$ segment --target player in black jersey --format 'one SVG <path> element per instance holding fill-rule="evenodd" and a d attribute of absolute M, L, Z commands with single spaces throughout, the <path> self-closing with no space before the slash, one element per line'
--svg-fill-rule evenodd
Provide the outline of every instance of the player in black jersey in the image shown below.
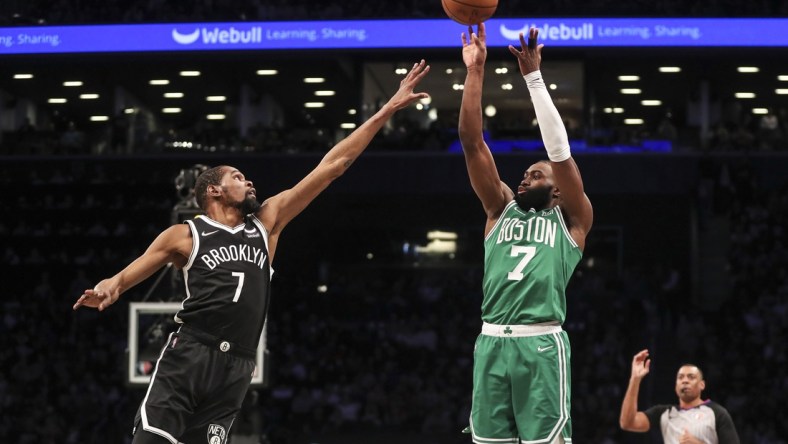
<path fill-rule="evenodd" d="M 186 292 L 182 308 L 174 317 L 181 327 L 170 336 L 160 355 L 135 421 L 133 444 L 172 443 L 199 443 L 220 444 L 224 443 L 250 383 L 254 367 L 254 356 L 260 337 L 268 306 L 272 262 L 282 229 L 335 179 L 342 175 L 394 113 L 429 95 L 413 91 L 430 69 L 423 60 L 415 65 L 401 82 L 398 90 L 379 111 L 328 152 L 316 168 L 294 186 L 259 203 L 252 183 L 238 170 L 229 166 L 220 166 L 204 171 L 195 182 L 195 198 L 206 215 L 168 228 L 157 237 L 143 254 L 115 276 L 101 281 L 94 288 L 85 290 L 72 308 L 92 307 L 102 311 L 118 300 L 121 294 L 149 277 L 170 262 L 183 271 Z"/>

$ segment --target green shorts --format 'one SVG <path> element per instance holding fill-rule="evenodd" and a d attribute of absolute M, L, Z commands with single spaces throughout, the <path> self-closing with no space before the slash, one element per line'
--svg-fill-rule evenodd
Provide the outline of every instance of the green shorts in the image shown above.
<path fill-rule="evenodd" d="M 570 393 L 570 346 L 567 334 L 558 326 L 498 326 L 486 324 L 476 341 L 474 353 L 473 392 L 470 426 L 473 442 L 483 444 L 523 443 L 528 444 L 562 442 L 556 438 L 562 437 L 564 442 L 571 443 Z"/>

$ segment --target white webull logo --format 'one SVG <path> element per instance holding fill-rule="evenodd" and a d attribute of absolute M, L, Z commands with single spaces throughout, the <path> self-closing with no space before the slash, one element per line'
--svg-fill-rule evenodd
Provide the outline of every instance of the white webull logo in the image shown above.
<path fill-rule="evenodd" d="M 232 27 L 226 29 L 215 27 L 213 28 L 196 28 L 193 32 L 184 34 L 175 29 L 172 30 L 172 37 L 175 42 L 185 45 L 192 44 L 202 37 L 202 43 L 207 44 L 214 44 L 259 43 L 263 41 L 263 27 L 253 27 L 245 30 Z"/>
<path fill-rule="evenodd" d="M 563 23 L 556 25 L 550 25 L 546 23 L 539 27 L 538 26 L 540 39 L 551 40 L 591 40 L 594 38 L 593 23 L 584 23 L 578 26 L 569 26 Z M 525 25 L 520 29 L 509 30 L 504 24 L 501 24 L 499 29 L 502 36 L 509 40 L 518 40 L 521 32 L 527 38 L 530 27 L 536 27 L 536 25 Z"/>
<path fill-rule="evenodd" d="M 193 43 L 198 39 L 200 34 L 200 30 L 198 29 L 191 33 L 187 34 L 182 34 L 177 31 L 177 29 L 172 29 L 172 36 L 175 41 L 180 44 L 189 44 Z"/>

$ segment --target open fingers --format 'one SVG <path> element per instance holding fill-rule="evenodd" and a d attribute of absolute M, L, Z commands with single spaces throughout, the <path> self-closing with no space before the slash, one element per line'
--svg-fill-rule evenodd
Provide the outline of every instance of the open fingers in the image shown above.
<path fill-rule="evenodd" d="M 105 302 L 108 296 L 100 290 L 96 289 L 88 289 L 83 292 L 83 294 L 76 302 L 71 309 L 75 310 L 83 306 L 94 307 L 98 307 L 103 310 L 102 305 L 107 305 Z"/>
<path fill-rule="evenodd" d="M 91 296 L 87 294 L 83 294 L 77 301 L 72 308 L 75 310 L 83 306 L 92 306 L 91 303 L 96 299 L 95 296 Z"/>
<path fill-rule="evenodd" d="M 406 78 L 406 79 L 411 81 L 418 82 L 429 72 L 430 66 L 426 64 L 425 60 L 423 59 L 418 63 L 416 63 Z"/>
<path fill-rule="evenodd" d="M 84 303 L 86 296 L 83 294 L 76 302 L 73 306 L 72 309 L 75 310 L 82 306 Z"/>
<path fill-rule="evenodd" d="M 527 44 L 523 33 L 521 31 L 519 34 L 519 37 L 521 49 L 524 53 L 528 47 L 528 44 Z"/>

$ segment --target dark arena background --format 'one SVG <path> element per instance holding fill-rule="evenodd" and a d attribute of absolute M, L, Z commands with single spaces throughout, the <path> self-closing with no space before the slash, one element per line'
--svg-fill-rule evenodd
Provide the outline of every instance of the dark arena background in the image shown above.
<path fill-rule="evenodd" d="M 132 303 L 180 302 L 184 294 L 178 276 L 167 268 L 128 292 L 106 312 L 70 309 L 80 294 L 140 255 L 160 231 L 195 214 L 188 190 L 201 166 L 234 165 L 247 175 L 263 198 L 293 185 L 318 163 L 324 153 L 373 113 L 396 90 L 404 70 L 423 57 L 433 70 L 418 89 L 433 97 L 397 114 L 352 167 L 286 228 L 278 248 L 260 381 L 252 386 L 231 432 L 230 444 L 451 444 L 472 442 L 461 430 L 469 423 L 473 343 L 480 330 L 483 210 L 470 186 L 456 131 L 465 70 L 460 56 L 462 26 L 445 17 L 438 0 L 421 2 L 235 0 L 231 1 L 10 0 L 0 3 L 0 258 L 3 279 L 0 300 L 0 440 L 19 444 L 130 443 L 133 417 L 145 390 L 144 379 L 170 323 L 170 313 L 140 314 L 130 327 Z M 705 396 L 728 408 L 743 443 L 788 443 L 788 350 L 788 256 L 786 248 L 788 204 L 788 2 L 584 1 L 547 2 L 502 0 L 487 32 L 547 24 L 542 72 L 565 123 L 596 216 L 583 259 L 569 285 L 566 328 L 572 344 L 572 421 L 576 443 L 649 443 L 658 438 L 621 431 L 617 421 L 634 353 L 649 348 L 653 367 L 641 386 L 639 407 L 675 402 L 674 377 L 679 364 L 693 361 L 705 371 Z M 546 157 L 526 89 L 505 43 L 489 47 L 484 97 L 486 135 L 504 181 L 514 187 L 530 163 Z M 157 40 L 154 25 L 166 25 L 167 42 Z M 562 40 L 562 28 L 590 34 Z M 617 41 L 599 44 L 606 33 Z M 203 39 L 183 44 L 192 34 Z"/>

